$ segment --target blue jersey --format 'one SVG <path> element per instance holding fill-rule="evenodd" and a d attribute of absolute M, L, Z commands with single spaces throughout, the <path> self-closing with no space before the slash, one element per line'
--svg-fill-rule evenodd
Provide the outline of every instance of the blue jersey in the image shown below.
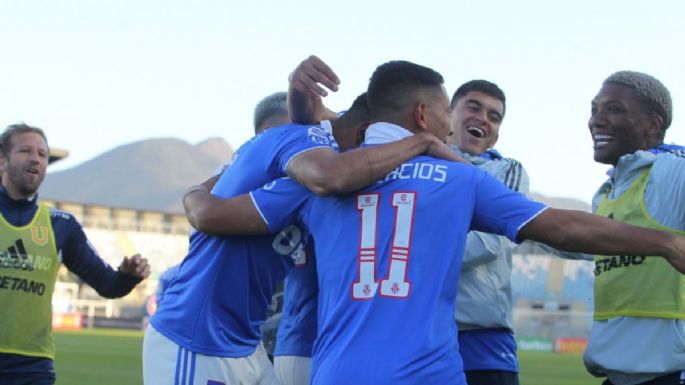
<path fill-rule="evenodd" d="M 155 329 L 185 349 L 206 355 L 228 357 L 243 357 L 253 353 L 260 340 L 260 325 L 265 321 L 273 293 L 293 265 L 293 259 L 303 252 L 302 231 L 292 225 L 274 236 L 214 236 L 198 232 L 191 234 L 189 251 L 151 322 Z M 331 147 L 332 138 L 320 128 L 315 126 L 286 125 L 267 130 L 242 146 L 231 166 L 226 169 L 214 187 L 212 194 L 226 198 L 245 193 L 284 175 L 288 162 L 303 151 L 319 147 Z"/>
<path fill-rule="evenodd" d="M 311 357 L 313 347 L 317 332 L 317 312 L 318 290 L 315 255 L 310 243 L 308 244 L 303 259 L 295 262 L 295 266 L 291 271 L 285 281 L 284 294 L 284 300 L 281 319 L 277 334 L 274 356 L 294 356 Z"/>
<path fill-rule="evenodd" d="M 316 250 L 319 287 L 319 333 L 314 348 L 312 383 L 318 385 L 358 383 L 391 384 L 465 384 L 454 319 L 454 302 L 466 236 L 469 230 L 493 232 L 515 240 L 519 229 L 543 210 L 544 206 L 508 189 L 494 178 L 470 165 L 448 162 L 426 157 L 417 157 L 403 164 L 377 184 L 349 196 L 325 198 L 307 195 L 303 188 L 286 178 L 277 181 L 275 185 L 252 193 L 253 200 L 261 211 L 277 214 L 268 218 L 269 226 L 281 226 L 292 221 L 296 212 L 284 208 L 300 207 L 299 217 L 313 235 Z"/>

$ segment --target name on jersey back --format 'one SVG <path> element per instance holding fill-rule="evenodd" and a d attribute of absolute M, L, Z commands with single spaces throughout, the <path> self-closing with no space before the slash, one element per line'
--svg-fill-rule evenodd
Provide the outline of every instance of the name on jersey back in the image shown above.
<path fill-rule="evenodd" d="M 430 180 L 441 183 L 445 183 L 447 176 L 447 166 L 443 164 L 439 164 L 419 162 L 413 162 L 409 163 L 404 163 L 391 172 L 382 180 L 377 183 L 387 182 L 391 180 L 402 179 L 415 179 Z"/>

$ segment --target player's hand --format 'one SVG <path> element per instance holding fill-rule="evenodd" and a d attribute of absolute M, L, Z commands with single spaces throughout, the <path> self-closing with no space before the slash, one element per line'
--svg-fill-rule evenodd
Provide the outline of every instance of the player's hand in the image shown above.
<path fill-rule="evenodd" d="M 123 261 L 119 267 L 119 271 L 125 274 L 139 278 L 144 279 L 148 278 L 150 274 L 150 267 L 146 258 L 142 258 L 140 254 L 136 254 L 130 257 L 124 257 Z"/>
<path fill-rule="evenodd" d="M 316 99 L 327 96 L 328 92 L 323 87 L 335 92 L 338 88 L 340 81 L 338 77 L 329 66 L 316 56 L 312 55 L 299 64 L 289 77 L 290 86 L 299 91 L 308 97 Z"/>
<path fill-rule="evenodd" d="M 449 146 L 442 142 L 434 136 L 431 135 L 433 139 L 429 145 L 426 154 L 430 156 L 451 161 L 466 163 L 470 163 L 462 157 L 453 151 Z"/>

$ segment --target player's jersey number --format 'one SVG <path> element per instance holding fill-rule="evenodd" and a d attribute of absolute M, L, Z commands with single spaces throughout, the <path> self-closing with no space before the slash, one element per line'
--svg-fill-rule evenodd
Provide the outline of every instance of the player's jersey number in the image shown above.
<path fill-rule="evenodd" d="M 361 227 L 361 233 L 358 260 L 358 280 L 352 284 L 352 298 L 362 300 L 374 298 L 380 284 L 380 295 L 395 298 L 405 298 L 409 295 L 411 284 L 406 277 L 410 253 L 410 248 L 416 197 L 416 192 L 394 192 L 391 197 L 392 205 L 395 209 L 395 217 L 393 229 L 392 245 L 390 253 L 390 264 L 387 277 L 376 282 L 377 236 L 379 202 L 381 198 L 379 193 L 362 193 L 357 196 L 357 209 L 360 213 Z"/>

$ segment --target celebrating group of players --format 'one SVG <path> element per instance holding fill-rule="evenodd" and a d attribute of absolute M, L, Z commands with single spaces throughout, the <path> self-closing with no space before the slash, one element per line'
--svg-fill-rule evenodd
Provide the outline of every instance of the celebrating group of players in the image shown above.
<path fill-rule="evenodd" d="M 613 165 L 609 180 L 599 190 L 592 207 L 602 216 L 550 208 L 526 198 L 527 176 L 519 163 L 493 150 L 505 111 L 505 95 L 495 84 L 481 80 L 466 82 L 449 100 L 439 72 L 407 61 L 391 61 L 376 68 L 367 88 L 340 117 L 322 106 L 323 87 L 337 91 L 338 78 L 327 65 L 312 55 L 291 74 L 288 106 L 292 122 L 269 128 L 243 145 L 231 165 L 218 177 L 188 190 L 183 202 L 193 227 L 189 251 L 146 330 L 143 353 L 145 385 L 170 384 L 518 384 L 516 350 L 512 332 L 510 275 L 512 242 L 533 239 L 561 250 L 597 254 L 595 321 L 584 360 L 590 373 L 607 377 L 605 384 L 675 384 L 685 380 L 685 279 L 685 215 L 685 161 L 682 147 L 662 144 L 673 113 L 670 93 L 659 81 L 643 73 L 624 71 L 609 76 L 593 101 L 589 127 L 594 143 L 595 161 Z M 260 330 L 274 291 L 286 277 L 284 309 L 272 365 L 260 343 Z"/>

